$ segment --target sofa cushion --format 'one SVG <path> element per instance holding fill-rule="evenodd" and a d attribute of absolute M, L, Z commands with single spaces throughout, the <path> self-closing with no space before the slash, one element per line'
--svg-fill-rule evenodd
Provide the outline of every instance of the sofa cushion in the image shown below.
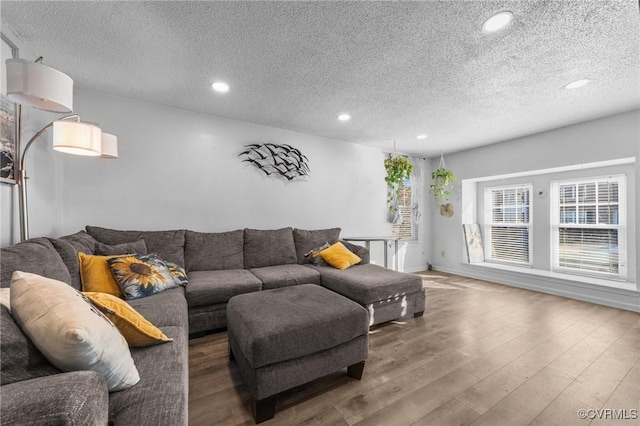
<path fill-rule="evenodd" d="M 232 298 L 227 305 L 228 326 L 229 334 L 237 344 L 245 358 L 254 369 L 286 360 L 298 358 L 340 345 L 360 336 L 367 335 L 369 328 L 368 312 L 355 302 L 314 284 L 309 284 L 240 295 Z"/>
<path fill-rule="evenodd" d="M 95 245 L 98 241 L 82 229 L 74 234 L 63 236 L 59 238 L 68 242 L 75 248 L 77 252 L 82 252 L 91 255 L 95 254 Z"/>
<path fill-rule="evenodd" d="M 244 229 L 244 268 L 249 269 L 262 267 L 297 263 L 296 249 L 293 237 L 293 228 L 284 228 L 275 230 L 266 230 Z"/>
<path fill-rule="evenodd" d="M 263 282 L 262 289 L 264 290 L 284 287 L 309 283 L 320 284 L 320 273 L 314 270 L 294 263 L 290 265 L 281 265 L 250 269 L 249 271 Z"/>
<path fill-rule="evenodd" d="M 118 329 L 125 339 L 130 347 L 142 347 L 167 342 L 171 340 L 160 330 L 128 304 L 126 301 L 106 293 L 90 292 L 86 292 L 82 294 L 89 299 L 93 305 L 99 309 Z"/>
<path fill-rule="evenodd" d="M 340 270 L 329 266 L 319 267 L 311 265 L 304 265 L 320 272 L 322 281 L 322 286 L 341 294 L 363 305 L 398 297 L 411 293 L 422 291 L 422 279 L 416 275 L 395 271 L 373 264 L 354 265 L 347 270 Z"/>
<path fill-rule="evenodd" d="M 0 287 L 9 287 L 10 285 L 13 272 L 17 270 L 36 274 L 71 284 L 71 277 L 66 265 L 50 241 L 45 238 L 35 238 L 16 244 L 12 246 L 0 249 Z"/>
<path fill-rule="evenodd" d="M 22 331 L 30 338 L 33 343 L 52 364 L 64 371 L 92 370 L 96 372 L 104 378 L 110 391 L 121 390 L 132 386 L 138 382 L 139 376 L 130 354 L 127 343 L 115 326 L 80 293 L 65 283 L 33 274 L 16 271 L 13 275 L 11 286 L 11 315 Z"/>
<path fill-rule="evenodd" d="M 8 310 L 5 306 L 0 306 L 0 331 L 1 335 L 0 342 L 0 377 L 2 385 L 48 375 L 60 373 L 60 370 L 51 364 L 22 331 L 12 318 Z"/>
<path fill-rule="evenodd" d="M 240 230 L 218 233 L 204 233 L 191 231 L 187 230 L 185 236 L 185 259 L 187 271 L 205 271 L 239 269 L 243 269 L 244 265 L 243 244 L 244 246 L 244 231 Z"/>
<path fill-rule="evenodd" d="M 111 393 L 109 400 L 109 416 L 110 424 L 119 425 L 163 425 L 172 426 L 187 425 L 188 391 L 188 336 L 186 327 L 161 327 L 162 332 L 174 340 L 168 343 L 141 348 L 132 348 L 131 353 L 140 374 L 140 382 L 135 386 L 120 392 Z"/>
<path fill-rule="evenodd" d="M 247 270 L 240 270 L 198 271 L 188 273 L 189 283 L 185 289 L 185 293 L 189 307 L 207 306 L 222 303 L 226 303 L 232 297 L 238 294 L 260 291 L 262 288 L 262 282 Z"/>
<path fill-rule="evenodd" d="M 90 371 L 79 371 L 22 381 L 0 387 L 0 425 L 107 425 L 109 397 L 108 390 L 104 380 L 97 373 Z"/>
<path fill-rule="evenodd" d="M 180 326 L 186 328 L 188 327 L 188 308 L 183 287 L 177 287 L 144 298 L 134 299 L 127 301 L 132 307 L 157 327 L 161 328 L 165 326 Z"/>
<path fill-rule="evenodd" d="M 145 241 L 148 253 L 157 253 L 162 259 L 173 262 L 182 267 L 185 267 L 184 256 L 185 230 L 149 231 L 128 231 L 111 229 L 94 226 L 86 226 L 86 231 L 98 241 L 110 245 L 125 243 L 142 239 Z"/>
<path fill-rule="evenodd" d="M 330 228 L 328 229 L 311 230 L 295 229 L 293 231 L 293 235 L 296 249 L 297 261 L 299 264 L 310 263 L 308 259 L 304 256 L 311 250 L 327 243 L 332 244 L 338 241 L 341 230 L 341 228 Z"/>
<path fill-rule="evenodd" d="M 95 249 L 97 255 L 113 255 L 136 254 L 143 255 L 148 253 L 146 245 L 144 240 L 139 240 L 131 242 L 112 245 L 105 244 L 100 242 L 96 242 Z"/>
<path fill-rule="evenodd" d="M 62 239 L 47 238 L 52 244 L 65 264 L 70 275 L 71 283 L 70 281 L 71 286 L 77 290 L 81 290 L 82 286 L 79 266 L 78 251 L 69 241 Z"/>

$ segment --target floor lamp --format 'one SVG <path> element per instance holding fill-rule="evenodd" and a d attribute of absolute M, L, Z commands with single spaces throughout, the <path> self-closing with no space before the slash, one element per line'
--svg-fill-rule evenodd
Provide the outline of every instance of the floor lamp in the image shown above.
<path fill-rule="evenodd" d="M 20 149 L 22 126 L 22 107 L 29 106 L 50 112 L 69 113 L 73 108 L 73 80 L 65 74 L 42 64 L 42 56 L 33 62 L 20 59 L 7 59 L 6 64 L 7 86 L 7 97 L 20 105 L 18 111 L 16 152 Z M 21 242 L 29 238 L 27 195 L 27 175 L 25 167 L 26 156 L 31 146 L 48 129 L 53 128 L 53 149 L 74 155 L 99 156 L 106 158 L 117 158 L 117 138 L 111 134 L 103 133 L 100 128 L 94 125 L 81 122 L 78 114 L 72 114 L 60 118 L 46 125 L 29 140 L 21 154 L 17 152 L 19 168 L 17 172 L 17 183 L 19 187 L 20 235 Z"/>

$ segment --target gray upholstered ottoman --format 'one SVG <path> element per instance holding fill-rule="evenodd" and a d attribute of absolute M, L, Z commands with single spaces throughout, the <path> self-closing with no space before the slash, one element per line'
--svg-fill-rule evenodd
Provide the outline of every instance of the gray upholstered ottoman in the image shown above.
<path fill-rule="evenodd" d="M 253 399 L 252 408 L 256 424 L 274 417 L 277 394 L 281 392 L 347 367 L 349 376 L 360 380 L 368 353 L 368 337 L 369 321 L 367 311 L 360 305 L 336 293 L 314 284 L 294 286 L 239 295 L 230 298 L 227 307 L 228 331 L 230 358 L 235 360 Z"/>

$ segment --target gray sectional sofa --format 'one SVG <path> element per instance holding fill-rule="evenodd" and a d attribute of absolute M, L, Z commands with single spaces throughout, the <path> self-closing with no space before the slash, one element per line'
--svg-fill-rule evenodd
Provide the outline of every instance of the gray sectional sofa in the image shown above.
<path fill-rule="evenodd" d="M 116 425 L 141 424 L 187 424 L 188 376 L 188 337 L 227 327 L 226 304 L 234 295 L 301 284 L 321 285 L 359 303 L 369 311 L 370 324 L 377 324 L 408 315 L 420 316 L 425 309 L 425 297 L 419 277 L 386 269 L 369 263 L 368 251 L 363 247 L 342 242 L 362 259 L 361 263 L 343 271 L 327 266 L 316 266 L 309 263 L 305 254 L 327 242 L 339 241 L 340 228 L 313 231 L 288 228 L 273 230 L 246 229 L 219 233 L 206 233 L 187 230 L 153 231 L 123 231 L 88 225 L 84 231 L 58 238 L 36 238 L 0 250 L 0 287 L 8 287 L 14 270 L 34 273 L 65 282 L 77 289 L 81 289 L 78 253 L 95 254 L 97 245 L 108 247 L 143 240 L 148 251 L 187 269 L 189 282 L 187 286 L 175 288 L 147 297 L 128 301 L 132 307 L 171 338 L 173 342 L 141 348 L 130 348 L 141 379 L 139 383 L 127 390 L 109 393 L 101 378 L 92 372 L 61 372 L 46 360 L 13 321 L 8 310 L 2 305 L 0 424 L 105 424 L 106 420 Z"/>

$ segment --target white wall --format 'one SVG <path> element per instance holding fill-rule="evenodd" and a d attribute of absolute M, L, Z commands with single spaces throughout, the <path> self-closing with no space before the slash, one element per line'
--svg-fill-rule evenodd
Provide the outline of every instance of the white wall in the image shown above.
<path fill-rule="evenodd" d="M 85 121 L 98 122 L 103 130 L 118 136 L 119 156 L 118 160 L 68 156 L 63 156 L 62 228 L 58 234 L 73 233 L 88 224 L 123 229 L 150 230 L 184 228 L 207 232 L 217 232 L 247 227 L 269 229 L 288 226 L 311 229 L 340 226 L 343 236 L 391 235 L 391 227 L 386 218 L 386 192 L 384 180 L 383 153 L 379 149 L 195 113 L 95 92 L 75 91 L 75 109 Z M 267 176 L 253 166 L 242 162 L 238 156 L 245 144 L 262 142 L 285 143 L 300 149 L 309 159 L 311 174 L 306 180 L 290 182 Z M 409 248 L 403 267 L 410 270 L 424 269 L 423 245 L 415 244 L 416 249 Z M 36 220 L 47 221 L 43 211 Z"/>
<path fill-rule="evenodd" d="M 214 117 L 99 93 L 77 92 L 75 97 L 76 109 L 84 120 L 98 121 L 103 130 L 118 135 L 119 159 L 111 160 L 65 156 L 64 161 L 64 179 L 63 202 L 64 232 L 73 232 L 88 224 L 130 229 L 160 229 L 185 228 L 202 231 L 223 231 L 247 227 L 267 229 L 288 226 L 306 228 L 343 227 L 343 235 L 389 233 L 390 226 L 385 219 L 385 197 L 383 155 L 378 149 Z M 238 158 L 244 144 L 263 142 L 284 143 L 300 149 L 309 159 L 311 175 L 303 181 L 289 181 L 265 176 L 260 170 Z"/>
<path fill-rule="evenodd" d="M 445 157 L 447 165 L 461 180 L 558 167 L 631 157 L 636 157 L 636 164 L 616 169 L 628 174 L 628 190 L 629 216 L 628 220 L 629 268 L 629 281 L 636 290 L 640 266 L 636 259 L 640 237 L 638 214 L 640 210 L 640 199 L 637 195 L 640 184 L 639 168 L 640 154 L 640 112 L 635 110 L 522 138 L 449 155 Z M 616 289 L 609 289 L 578 282 L 566 282 L 562 280 L 526 276 L 505 271 L 490 270 L 467 264 L 463 261 L 464 253 L 461 213 L 471 205 L 468 199 L 462 200 L 461 183 L 458 183 L 452 195 L 452 200 L 456 213 L 452 219 L 446 219 L 435 213 L 431 222 L 433 263 L 437 269 L 528 288 L 640 310 L 640 293 Z M 534 225 L 534 241 L 548 241 L 549 228 Z M 432 159 L 431 166 L 437 167 L 439 159 Z M 586 172 L 575 172 L 572 176 L 584 176 Z M 547 250 L 538 245 L 534 250 Z M 520 180 L 510 180 L 503 183 L 512 183 Z M 599 176 L 595 168 L 593 176 Z M 609 168 L 599 173 L 608 173 Z"/>

